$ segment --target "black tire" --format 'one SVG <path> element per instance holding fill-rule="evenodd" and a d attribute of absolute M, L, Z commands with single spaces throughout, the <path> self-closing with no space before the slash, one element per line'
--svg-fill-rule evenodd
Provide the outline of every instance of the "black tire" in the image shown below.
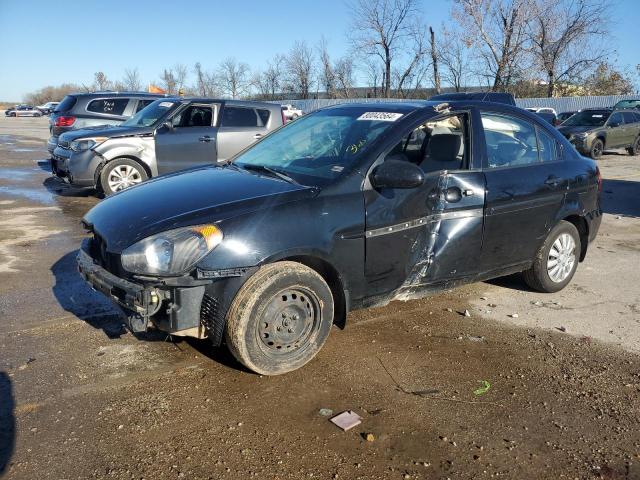
<path fill-rule="evenodd" d="M 135 184 L 143 182 L 149 178 L 147 173 L 143 166 L 137 161 L 127 158 L 117 158 L 112 160 L 105 165 L 100 173 L 99 186 L 104 195 L 107 196 L 117 192 Z M 131 179 L 131 183 L 127 183 L 123 182 L 121 188 L 115 187 L 110 177 L 121 169 L 129 169 L 129 168 L 133 169 Z"/>
<path fill-rule="evenodd" d="M 40 117 L 43 115 L 40 113 L 34 113 L 34 117 Z"/>
<path fill-rule="evenodd" d="M 284 261 L 263 266 L 243 285 L 233 301 L 227 315 L 226 342 L 231 352 L 238 361 L 251 370 L 261 375 L 279 375 L 300 368 L 314 357 L 326 341 L 333 323 L 334 303 L 330 288 L 321 276 L 310 268 L 296 262 Z"/>
<path fill-rule="evenodd" d="M 11 112 L 9 115 L 9 117 L 17 117 L 17 114 L 15 112 Z"/>
<path fill-rule="evenodd" d="M 638 137 L 637 137 L 632 145 L 632 146 L 627 149 L 628 153 L 632 156 L 639 155 L 640 153 L 640 136 Z"/>
<path fill-rule="evenodd" d="M 590 153 L 591 158 L 596 159 L 600 158 L 604 150 L 604 144 L 602 140 L 600 139 L 595 139 L 592 144 L 591 148 Z"/>
<path fill-rule="evenodd" d="M 552 293 L 562 290 L 572 279 L 578 266 L 581 249 L 581 242 L 579 232 L 572 223 L 562 220 L 551 231 L 548 235 L 544 243 L 538 252 L 530 269 L 523 272 L 523 276 L 525 281 L 528 286 L 535 290 L 546 293 Z M 560 263 L 560 257 L 554 257 L 557 248 L 553 245 L 565 235 L 569 235 L 573 241 L 573 249 L 572 254 L 573 260 L 570 269 L 566 269 L 566 276 L 561 275 L 561 279 L 556 278 L 555 280 L 551 277 L 550 268 L 553 273 L 553 268 L 549 263 L 555 258 L 557 263 Z"/>

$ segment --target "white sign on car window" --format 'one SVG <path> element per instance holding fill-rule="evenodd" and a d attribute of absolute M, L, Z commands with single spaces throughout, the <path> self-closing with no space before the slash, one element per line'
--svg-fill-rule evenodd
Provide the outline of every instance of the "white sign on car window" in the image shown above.
<path fill-rule="evenodd" d="M 400 113 L 386 112 L 367 112 L 360 116 L 357 120 L 380 121 L 385 121 L 394 122 L 404 115 Z"/>

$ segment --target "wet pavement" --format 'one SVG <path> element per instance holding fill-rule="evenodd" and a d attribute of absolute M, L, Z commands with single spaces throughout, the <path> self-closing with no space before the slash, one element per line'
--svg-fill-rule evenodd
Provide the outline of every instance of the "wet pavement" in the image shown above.
<path fill-rule="evenodd" d="M 600 163 L 607 179 L 604 191 L 607 213 L 600 236 L 576 275 L 576 286 L 559 294 L 542 296 L 526 290 L 516 277 L 473 285 L 426 299 L 351 313 L 345 330 L 334 328 L 324 349 L 305 368 L 277 378 L 262 377 L 245 371 L 224 348 L 211 348 L 206 341 L 179 341 L 154 332 L 137 338 L 125 331 L 117 308 L 85 285 L 75 269 L 75 254 L 84 234 L 78 220 L 99 200 L 85 192 L 73 192 L 50 177 L 46 169 L 46 122 L 39 118 L 25 124 L 25 134 L 0 117 L 0 477 L 15 479 L 110 478 L 124 479 L 377 478 L 640 479 L 640 358 L 635 347 L 640 321 L 637 278 L 640 232 L 637 190 L 640 180 L 640 162 L 632 157 L 609 155 Z M 330 423 L 320 410 L 355 410 L 364 421 L 346 434 Z"/>

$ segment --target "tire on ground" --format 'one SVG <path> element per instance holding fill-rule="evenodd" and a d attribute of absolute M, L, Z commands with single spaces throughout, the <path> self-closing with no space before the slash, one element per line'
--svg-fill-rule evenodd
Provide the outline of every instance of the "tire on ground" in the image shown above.
<path fill-rule="evenodd" d="M 128 158 L 115 158 L 107 163 L 102 169 L 100 173 L 99 182 L 100 182 L 99 189 L 107 196 L 112 194 L 120 190 L 113 190 L 109 183 L 109 174 L 118 167 L 127 166 L 131 167 L 137 171 L 136 178 L 141 179 L 138 183 L 146 181 L 149 178 L 145 169 L 139 162 Z"/>
<path fill-rule="evenodd" d="M 591 158 L 596 159 L 600 158 L 604 150 L 604 144 L 601 139 L 595 139 L 591 147 L 590 154 Z"/>
<path fill-rule="evenodd" d="M 640 136 L 635 139 L 635 140 L 631 147 L 627 148 L 627 152 L 632 156 L 634 156 L 640 154 Z"/>
<path fill-rule="evenodd" d="M 226 332 L 226 342 L 234 357 L 249 369 L 259 374 L 268 375 L 279 375 L 301 367 L 313 358 L 326 341 L 333 323 L 334 303 L 330 288 L 321 276 L 313 270 L 297 262 L 283 261 L 263 266 L 245 282 L 234 299 L 227 315 Z M 272 330 L 286 328 L 285 321 L 291 320 L 300 311 L 313 312 L 313 317 L 309 315 L 301 315 L 292 321 L 294 336 L 300 331 L 308 333 L 298 338 L 299 345 L 283 345 L 279 336 L 283 333 L 276 333 Z M 303 326 L 310 323 L 310 327 Z"/>
<path fill-rule="evenodd" d="M 552 293 L 563 289 L 571 280 L 576 271 L 579 260 L 581 249 L 581 242 L 579 232 L 572 223 L 562 220 L 551 230 L 542 246 L 537 253 L 531 268 L 523 272 L 523 277 L 527 285 L 535 290 L 546 293 Z M 551 258 L 550 252 L 554 243 L 562 234 L 567 234 L 571 236 L 575 245 L 573 252 L 574 258 L 573 265 L 567 276 L 561 281 L 557 282 L 551 279 L 549 272 L 548 263 Z"/>

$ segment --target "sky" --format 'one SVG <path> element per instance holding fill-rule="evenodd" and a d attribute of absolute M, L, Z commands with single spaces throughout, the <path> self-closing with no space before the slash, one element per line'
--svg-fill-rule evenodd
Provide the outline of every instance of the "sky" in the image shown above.
<path fill-rule="evenodd" d="M 351 20 L 346 0 L 250 0 L 234 1 L 212 0 L 207 1 L 117 0 L 102 1 L 84 0 L 0 0 L 0 101 L 21 101 L 26 94 L 45 86 L 65 83 L 92 84 L 94 72 L 102 71 L 112 80 L 122 79 L 125 69 L 137 68 L 142 82 L 157 81 L 163 68 L 179 63 L 192 67 L 198 60 L 206 70 L 211 70 L 224 59 L 231 56 L 256 68 L 263 67 L 275 54 L 287 52 L 296 40 L 303 40 L 315 47 L 323 35 L 327 39 L 330 53 L 335 59 L 349 52 L 347 34 Z M 614 60 L 617 65 L 631 68 L 640 63 L 637 32 L 640 21 L 640 0 L 616 0 L 611 15 L 617 55 Z M 451 0 L 420 0 L 425 21 L 436 27 L 450 20 Z"/>

